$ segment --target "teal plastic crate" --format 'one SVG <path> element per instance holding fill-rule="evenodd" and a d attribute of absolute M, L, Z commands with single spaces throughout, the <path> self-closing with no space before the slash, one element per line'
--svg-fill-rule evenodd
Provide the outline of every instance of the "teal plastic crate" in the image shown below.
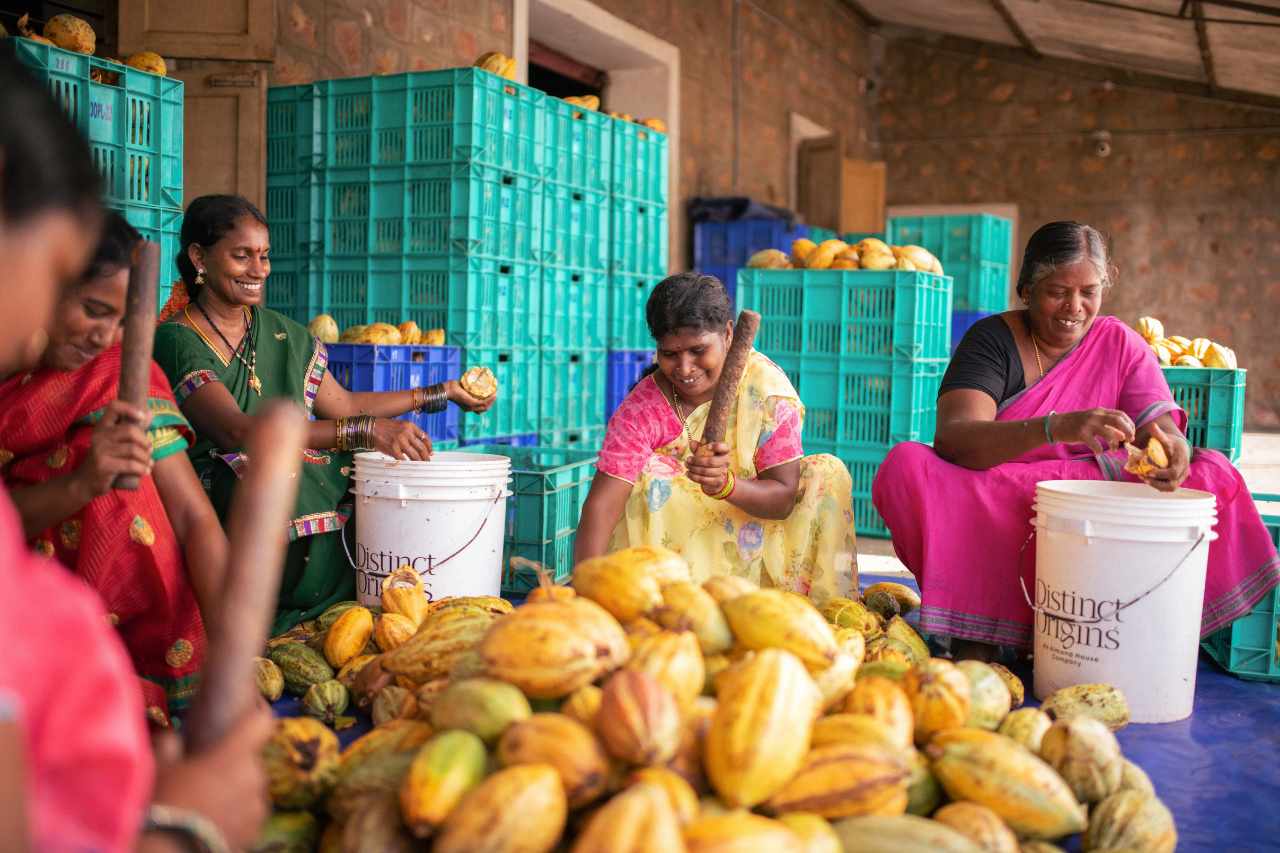
<path fill-rule="evenodd" d="M 272 263 L 288 259 L 298 259 L 320 253 L 325 228 L 321 213 L 324 209 L 323 193 L 327 190 L 324 182 L 315 179 L 307 172 L 271 174 L 267 180 L 265 214 L 269 221 Z"/>
<path fill-rule="evenodd" d="M 545 93 L 476 68 L 456 68 L 435 71 L 334 79 L 312 83 L 310 101 L 293 86 L 280 95 L 268 94 L 268 126 L 276 151 L 269 142 L 268 170 L 301 168 L 294 163 L 326 168 L 445 164 L 471 162 L 539 177 L 543 176 L 546 145 Z M 291 147 L 280 141 L 291 123 L 298 137 Z"/>
<path fill-rule="evenodd" d="M 1163 371 L 1175 401 L 1187 414 L 1186 438 L 1193 447 L 1218 450 L 1234 461 L 1238 459 L 1242 449 L 1247 370 L 1243 369 L 1175 367 L 1164 367 Z"/>
<path fill-rule="evenodd" d="M 1265 594 L 1249 613 L 1204 640 L 1202 646 L 1218 664 L 1228 671 L 1244 679 L 1280 683 L 1280 587 Z M 1280 494 L 1254 493 L 1253 498 L 1259 505 L 1259 511 L 1274 543 L 1280 548 Z"/>
<path fill-rule="evenodd" d="M 541 564 L 550 571 L 555 582 L 564 582 L 572 574 L 572 548 L 581 510 L 590 488 L 598 456 L 595 452 L 564 448 L 528 448 L 494 445 L 467 446 L 466 451 L 507 456 L 511 459 L 512 471 L 511 496 L 508 500 L 505 536 L 503 593 L 522 595 L 538 585 L 538 578 L 533 571 L 510 568 L 510 557 L 518 556 Z"/>
<path fill-rule="evenodd" d="M 892 217 L 887 221 L 886 240 L 893 245 L 920 245 L 938 257 L 946 273 L 954 278 L 953 301 L 955 310 L 979 310 L 992 313 L 1009 308 L 1012 225 L 1010 220 L 989 214 L 966 214 L 961 215 L 902 217 Z"/>
<path fill-rule="evenodd" d="M 548 180 L 568 186 L 606 193 L 611 192 L 612 180 L 614 119 L 595 110 L 584 109 L 568 103 L 559 98 L 549 96 L 545 99 L 546 131 L 545 176 Z"/>
<path fill-rule="evenodd" d="M 606 351 L 602 349 L 588 350 L 545 349 L 541 350 L 541 365 L 538 397 L 540 416 L 537 431 L 541 434 L 601 427 L 604 422 L 607 364 Z"/>
<path fill-rule="evenodd" d="M 815 243 L 820 243 L 826 240 L 835 239 L 838 237 L 837 232 L 831 229 L 823 228 L 815 226 L 809 226 L 809 239 Z"/>
<path fill-rule="evenodd" d="M 538 443 L 543 446 L 558 447 L 598 452 L 603 445 L 606 427 L 600 426 L 581 429 L 568 429 L 540 434 Z"/>
<path fill-rule="evenodd" d="M 605 192 L 547 182 L 543 195 L 542 228 L 539 261 L 546 264 L 604 271 L 609 269 L 609 221 L 611 206 L 609 197 Z"/>
<path fill-rule="evenodd" d="M 947 359 L 891 359 L 821 356 L 791 356 L 776 361 L 790 378 L 805 406 L 804 441 L 807 450 L 842 455 L 848 448 L 882 448 L 904 441 L 932 442 L 935 431 L 937 393 L 948 363 Z"/>
<path fill-rule="evenodd" d="M 759 312 L 763 318 L 755 347 L 775 360 L 793 356 L 819 356 L 933 359 L 950 357 L 951 278 L 920 272 L 879 271 L 741 269 L 738 274 L 737 304 Z"/>
<path fill-rule="evenodd" d="M 19 37 L 6 40 L 18 60 L 44 82 L 76 127 L 87 137 L 93 157 L 102 176 L 104 201 L 111 206 L 143 204 L 165 209 L 183 208 L 184 82 Z M 100 71 L 111 83 L 93 81 L 90 73 Z M 18 121 L 20 117 L 8 116 L 5 121 Z"/>
<path fill-rule="evenodd" d="M 539 178 L 474 163 L 468 164 L 329 170 L 316 174 L 322 188 L 316 194 L 307 182 L 298 186 L 300 209 L 304 198 L 324 204 L 322 208 L 308 210 L 309 217 L 320 222 L 309 229 L 321 239 L 316 251 L 328 257 L 355 257 L 373 255 L 474 256 L 540 262 L 544 182 Z"/>
<path fill-rule="evenodd" d="M 585 350 L 604 349 L 607 345 L 609 334 L 610 287 L 608 274 L 602 271 L 546 266 L 542 270 L 541 328 L 538 340 L 541 347 L 554 349 Z"/>
<path fill-rule="evenodd" d="M 805 450 L 807 454 L 829 453 L 838 457 L 850 471 L 852 486 L 852 503 L 856 537 L 887 539 L 891 537 L 888 528 L 871 502 L 871 489 L 876 474 L 888 453 L 889 447 L 867 448 L 847 448 L 836 454 L 833 448 L 811 442 L 808 437 L 808 424 L 806 423 Z"/>
<path fill-rule="evenodd" d="M 418 258 L 403 255 L 345 258 L 273 259 L 273 271 L 266 285 L 266 305 L 305 324 L 318 313 L 332 314 L 340 329 L 376 322 L 399 323 L 412 320 L 422 329 L 445 328 L 448 345 L 505 349 L 536 348 L 541 340 L 542 267 L 532 263 L 477 257 Z M 536 431 L 519 430 L 505 434 Z"/>
<path fill-rule="evenodd" d="M 667 136 L 637 123 L 611 118 L 613 123 L 612 136 L 612 179 L 611 191 L 613 195 L 657 205 L 665 208 L 668 204 L 669 148 Z"/>
<path fill-rule="evenodd" d="M 540 352 L 533 348 L 502 350 L 489 348 L 467 347 L 462 352 L 462 370 L 481 365 L 492 369 L 498 384 L 498 396 L 491 408 L 484 414 L 463 414 L 460 426 L 461 439 L 469 443 L 482 439 L 531 434 L 538 432 L 541 358 Z"/>
<path fill-rule="evenodd" d="M 123 214 L 127 221 L 137 229 L 145 239 L 159 244 L 160 252 L 157 294 L 157 310 L 163 307 L 171 293 L 173 283 L 181 278 L 175 262 L 181 248 L 180 231 L 184 212 L 178 208 L 158 208 L 146 205 L 120 205 L 108 204 Z"/>
<path fill-rule="evenodd" d="M 873 238 L 883 241 L 885 240 L 885 234 L 881 232 L 849 232 L 840 236 L 840 239 L 850 245 L 855 245 L 863 239 Z"/>
<path fill-rule="evenodd" d="M 668 208 L 649 202 L 612 196 L 610 208 L 611 252 L 610 271 L 651 276 L 665 276 L 668 268 Z"/>
<path fill-rule="evenodd" d="M 321 114 L 315 110 L 316 90 L 314 84 L 268 87 L 266 117 L 266 170 L 269 178 L 304 173 L 320 165 L 318 157 L 323 147 L 323 129 L 318 120 Z"/>
<path fill-rule="evenodd" d="M 627 350 L 652 349 L 654 342 L 646 322 L 646 308 L 649 297 L 653 290 L 662 279 L 663 275 L 649 276 L 612 273 L 609 280 L 609 326 L 608 349 Z"/>

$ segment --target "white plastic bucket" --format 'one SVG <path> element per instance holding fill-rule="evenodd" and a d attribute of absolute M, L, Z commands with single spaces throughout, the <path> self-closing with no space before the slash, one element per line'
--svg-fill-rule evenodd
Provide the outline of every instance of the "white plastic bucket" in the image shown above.
<path fill-rule="evenodd" d="M 1209 545 L 1217 537 L 1215 499 L 1211 493 L 1186 489 L 1164 494 L 1142 484 L 1089 481 L 1046 481 L 1036 484 L 1036 579 L 1032 597 L 1034 604 L 1034 694 L 1041 699 L 1060 688 L 1082 683 L 1110 683 L 1127 696 L 1133 722 L 1166 722 L 1187 718 L 1192 710 Z"/>
<path fill-rule="evenodd" d="M 430 599 L 468 595 L 500 595 L 503 545 L 511 461 L 506 456 L 440 451 L 427 462 L 398 461 L 380 453 L 357 453 L 352 487 L 357 500 L 355 550 L 350 555 L 356 574 L 358 600 L 364 605 L 380 605 L 381 581 L 402 564 L 411 564 L 422 577 Z"/>

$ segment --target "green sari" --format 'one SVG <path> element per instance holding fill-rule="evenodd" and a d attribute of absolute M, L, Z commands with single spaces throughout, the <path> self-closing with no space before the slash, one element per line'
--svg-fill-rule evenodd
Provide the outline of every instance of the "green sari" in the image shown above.
<path fill-rule="evenodd" d="M 252 415 L 269 399 L 283 397 L 297 402 L 312 417 L 315 398 L 327 368 L 327 350 L 301 325 L 270 309 L 253 309 L 252 350 L 256 355 L 255 373 L 261 385 L 261 395 L 250 386 L 248 368 L 238 357 L 227 361 L 189 327 L 174 320 L 158 325 L 153 356 L 167 374 L 180 408 L 191 394 L 208 382 L 222 382 L 244 413 Z M 315 616 L 335 602 L 355 598 L 354 573 L 340 538 L 352 510 L 346 499 L 352 459 L 350 452 L 305 450 L 296 507 L 288 531 L 290 540 L 273 629 L 273 635 Z M 196 441 L 187 453 L 224 526 L 231 497 L 249 461 L 241 448 L 220 448 L 207 436 L 197 432 Z"/>

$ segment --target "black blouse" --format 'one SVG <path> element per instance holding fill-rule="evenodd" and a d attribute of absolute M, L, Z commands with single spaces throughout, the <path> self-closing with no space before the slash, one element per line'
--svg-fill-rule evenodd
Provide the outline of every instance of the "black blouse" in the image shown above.
<path fill-rule="evenodd" d="M 939 391 L 939 395 L 955 389 L 974 389 L 989 394 L 998 405 L 1026 388 L 1024 371 L 1018 349 L 1011 330 L 1000 313 L 979 320 L 967 331 L 955 352 L 945 373 Z"/>

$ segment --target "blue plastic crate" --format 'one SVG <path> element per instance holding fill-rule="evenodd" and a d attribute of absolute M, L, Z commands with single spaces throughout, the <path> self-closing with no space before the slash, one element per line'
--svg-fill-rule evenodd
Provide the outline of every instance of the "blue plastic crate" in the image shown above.
<path fill-rule="evenodd" d="M 804 438 L 806 449 L 817 447 L 840 456 L 849 448 L 884 448 L 903 441 L 933 442 L 935 428 L 938 390 L 948 363 L 947 359 L 884 359 L 811 355 L 779 357 L 777 363 L 788 375 L 805 405 Z"/>
<path fill-rule="evenodd" d="M 316 313 L 331 313 L 340 329 L 376 322 L 399 323 L 412 320 L 422 329 L 445 328 L 449 345 L 508 349 L 539 346 L 543 269 L 535 264 L 476 257 L 419 258 L 402 256 L 380 256 L 363 258 L 273 259 L 273 271 L 265 289 L 268 306 L 306 324 Z"/>
<path fill-rule="evenodd" d="M 268 96 L 268 129 L 277 153 L 268 155 L 268 172 L 283 168 L 291 171 L 295 162 L 322 168 L 335 168 L 403 165 L 437 165 L 471 162 L 539 177 L 543 176 L 546 144 L 545 93 L 476 68 L 455 69 L 327 80 L 311 84 L 310 106 L 294 86 L 283 96 Z M 297 139 L 291 150 L 281 141 L 291 120 L 279 114 L 293 110 Z"/>
<path fill-rule="evenodd" d="M 157 309 L 162 308 L 170 295 L 173 283 L 180 278 L 175 261 L 181 249 L 180 231 L 183 217 L 182 209 L 158 208 L 146 205 L 130 204 L 119 205 L 107 204 L 123 214 L 127 221 L 137 229 L 145 239 L 159 244 L 160 256 L 157 295 Z"/>
<path fill-rule="evenodd" d="M 890 217 L 887 224 L 887 241 L 894 245 L 920 245 L 938 257 L 946 273 L 954 278 L 953 303 L 957 310 L 981 310 L 992 313 L 1009 308 L 1009 275 L 1012 253 L 1012 221 L 989 214 Z"/>
<path fill-rule="evenodd" d="M 53 96 L 80 131 L 87 137 L 94 160 L 102 176 L 104 201 L 111 206 L 146 204 L 166 209 L 183 208 L 184 106 L 184 81 L 153 74 L 98 58 L 17 37 L 7 40 L 18 60 L 47 84 Z M 93 81 L 90 73 L 97 71 L 113 83 Z M 18 121 L 21 117 L 7 116 L 5 121 Z"/>
<path fill-rule="evenodd" d="M 611 200 L 610 218 L 611 238 L 611 271 L 652 276 L 665 276 L 668 268 L 668 211 L 665 206 L 613 196 Z"/>
<path fill-rule="evenodd" d="M 1247 370 L 1242 369 L 1175 367 L 1163 367 L 1163 372 L 1175 401 L 1187 414 L 1186 438 L 1193 447 L 1218 450 L 1235 462 L 1242 451 Z"/>
<path fill-rule="evenodd" d="M 824 356 L 933 359 L 950 357 L 951 283 L 949 277 L 917 272 L 875 271 L 742 269 L 739 273 L 737 299 L 739 307 L 758 311 L 763 318 L 755 347 L 775 360 L 791 356 Z"/>
<path fill-rule="evenodd" d="M 694 266 L 705 273 L 707 267 L 742 267 L 753 254 L 761 250 L 773 248 L 789 253 L 793 240 L 809 236 L 809 227 L 803 224 L 790 225 L 785 219 L 743 219 L 727 222 L 697 222 L 694 227 Z"/>
<path fill-rule="evenodd" d="M 609 326 L 608 349 L 634 350 L 652 347 L 654 342 L 647 325 L 646 316 L 647 303 L 650 295 L 663 276 L 628 275 L 620 273 L 610 275 L 609 290 Z"/>
<path fill-rule="evenodd" d="M 957 310 L 952 313 L 951 334 L 951 350 L 953 354 L 964 336 L 972 326 L 985 317 L 990 316 L 992 312 L 982 311 L 965 311 Z"/>
<path fill-rule="evenodd" d="M 737 275 L 741 265 L 726 265 L 702 264 L 697 268 L 700 273 L 714 277 L 722 283 L 731 301 L 736 305 Z"/>
<path fill-rule="evenodd" d="M 586 350 L 569 350 L 544 348 L 541 352 L 541 368 L 538 390 L 540 416 L 538 430 L 540 434 L 560 431 L 601 427 L 604 423 L 606 380 L 606 353 L 604 349 Z"/>
<path fill-rule="evenodd" d="M 469 440 L 464 439 L 459 442 L 459 447 L 467 447 L 479 445 L 499 445 L 513 447 L 534 447 L 539 445 L 538 434 L 528 434 L 526 435 L 508 436 Z"/>
<path fill-rule="evenodd" d="M 1270 591 L 1257 602 L 1249 613 L 1204 640 L 1202 646 L 1218 664 L 1228 671 L 1244 679 L 1280 683 L 1280 587 Z M 1253 497 L 1274 544 L 1280 549 L 1280 494 L 1254 493 Z"/>
<path fill-rule="evenodd" d="M 546 128 L 546 147 L 544 175 L 548 180 L 568 186 L 606 193 L 611 192 L 612 178 L 614 119 L 595 110 L 582 109 L 559 98 L 548 96 L 545 100 Z"/>
<path fill-rule="evenodd" d="M 613 154 L 611 191 L 613 195 L 657 205 L 665 208 L 668 203 L 669 149 L 667 135 L 634 122 L 613 119 Z"/>
<path fill-rule="evenodd" d="M 499 390 L 497 400 L 485 414 L 466 414 L 460 423 L 461 439 L 469 443 L 486 438 L 534 434 L 538 432 L 541 356 L 539 350 L 530 348 L 503 350 L 476 347 L 462 349 L 462 370 L 481 365 L 490 368 L 496 376 Z"/>
<path fill-rule="evenodd" d="M 648 367 L 653 364 L 655 355 L 653 350 L 610 350 L 607 355 L 606 393 L 605 419 L 610 418 Z"/>
<path fill-rule="evenodd" d="M 609 334 L 609 276 L 604 271 L 545 266 L 542 270 L 541 326 L 538 340 L 541 347 L 558 349 L 589 350 L 605 348 Z"/>
<path fill-rule="evenodd" d="M 400 391 L 418 387 L 424 387 L 458 378 L 461 373 L 461 355 L 457 347 L 435 347 L 408 345 L 332 344 L 327 346 L 329 358 L 328 369 L 339 383 L 350 392 Z M 400 419 L 412 421 L 426 432 L 433 442 L 456 442 L 459 437 L 459 409 L 451 404 L 442 412 L 430 414 L 411 413 L 402 415 Z"/>
<path fill-rule="evenodd" d="M 605 192 L 564 185 L 547 183 L 543 195 L 542 229 L 539 256 L 540 263 L 605 271 L 609 270 L 609 219 L 611 208 L 609 196 Z"/>

